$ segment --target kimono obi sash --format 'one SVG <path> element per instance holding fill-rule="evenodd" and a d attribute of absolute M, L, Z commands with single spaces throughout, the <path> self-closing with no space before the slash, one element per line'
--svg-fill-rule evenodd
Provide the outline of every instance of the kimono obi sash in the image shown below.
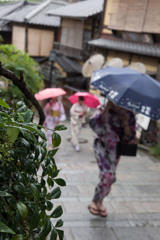
<path fill-rule="evenodd" d="M 51 116 L 55 117 L 59 117 L 60 114 L 59 111 L 55 110 L 51 110 Z"/>

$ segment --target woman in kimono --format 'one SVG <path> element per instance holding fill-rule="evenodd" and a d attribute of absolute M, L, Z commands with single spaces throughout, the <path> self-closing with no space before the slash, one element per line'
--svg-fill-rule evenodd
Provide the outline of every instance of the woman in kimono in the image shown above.
<path fill-rule="evenodd" d="M 111 189 L 111 185 L 116 181 L 116 170 L 120 157 L 117 152 L 117 144 L 121 141 L 125 142 L 129 142 L 134 138 L 135 134 L 135 118 L 133 112 L 117 106 L 110 101 L 108 101 L 107 105 L 103 111 L 100 110 L 94 117 L 90 119 L 90 125 L 92 129 L 96 134 L 94 142 L 94 149 L 95 155 L 100 171 L 100 180 L 96 187 L 92 202 L 88 207 L 90 212 L 95 215 L 99 215 L 105 217 L 107 216 L 107 211 L 103 204 L 104 197 L 108 195 Z"/>
<path fill-rule="evenodd" d="M 84 103 L 84 97 L 80 96 L 77 103 L 73 104 L 70 110 L 70 115 L 71 133 L 71 142 L 76 151 L 78 152 L 80 151 L 79 140 L 78 141 L 79 136 L 82 126 L 86 121 L 87 109 L 88 109 L 86 105 Z"/>
<path fill-rule="evenodd" d="M 60 101 L 57 101 L 57 98 L 51 98 L 47 104 L 46 104 L 44 109 L 45 119 L 44 125 L 47 129 L 46 138 L 47 136 L 47 147 L 50 149 L 52 149 L 52 138 L 53 130 L 55 129 L 56 125 L 58 125 L 60 121 L 65 121 L 66 119 L 65 111 L 63 105 Z"/>

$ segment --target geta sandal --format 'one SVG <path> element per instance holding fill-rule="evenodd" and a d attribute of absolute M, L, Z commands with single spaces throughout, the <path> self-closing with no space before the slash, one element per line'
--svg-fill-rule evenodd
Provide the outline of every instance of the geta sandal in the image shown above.
<path fill-rule="evenodd" d="M 94 207 L 90 205 L 89 204 L 88 208 L 91 214 L 95 215 L 99 215 L 99 210 Z"/>

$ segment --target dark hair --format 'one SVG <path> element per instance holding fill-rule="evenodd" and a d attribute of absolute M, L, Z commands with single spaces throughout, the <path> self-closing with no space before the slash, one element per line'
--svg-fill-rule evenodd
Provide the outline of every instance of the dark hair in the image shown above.
<path fill-rule="evenodd" d="M 79 96 L 79 100 L 82 101 L 84 101 L 84 97 L 83 96 Z"/>

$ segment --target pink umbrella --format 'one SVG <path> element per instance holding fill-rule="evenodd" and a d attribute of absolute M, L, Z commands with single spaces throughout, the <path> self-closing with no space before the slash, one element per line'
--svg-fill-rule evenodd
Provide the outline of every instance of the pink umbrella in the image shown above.
<path fill-rule="evenodd" d="M 84 102 L 87 106 L 91 108 L 96 108 L 99 104 L 100 106 L 100 103 L 98 97 L 97 97 L 94 95 L 87 92 L 78 92 L 69 97 L 69 99 L 73 104 L 77 102 L 78 102 L 78 98 L 79 96 L 83 96 L 84 98 Z"/>
<path fill-rule="evenodd" d="M 45 100 L 43 99 L 58 97 L 58 96 L 66 94 L 66 91 L 62 90 L 64 89 L 58 88 L 47 88 L 43 90 L 41 91 L 40 91 L 34 95 L 37 100 Z"/>

